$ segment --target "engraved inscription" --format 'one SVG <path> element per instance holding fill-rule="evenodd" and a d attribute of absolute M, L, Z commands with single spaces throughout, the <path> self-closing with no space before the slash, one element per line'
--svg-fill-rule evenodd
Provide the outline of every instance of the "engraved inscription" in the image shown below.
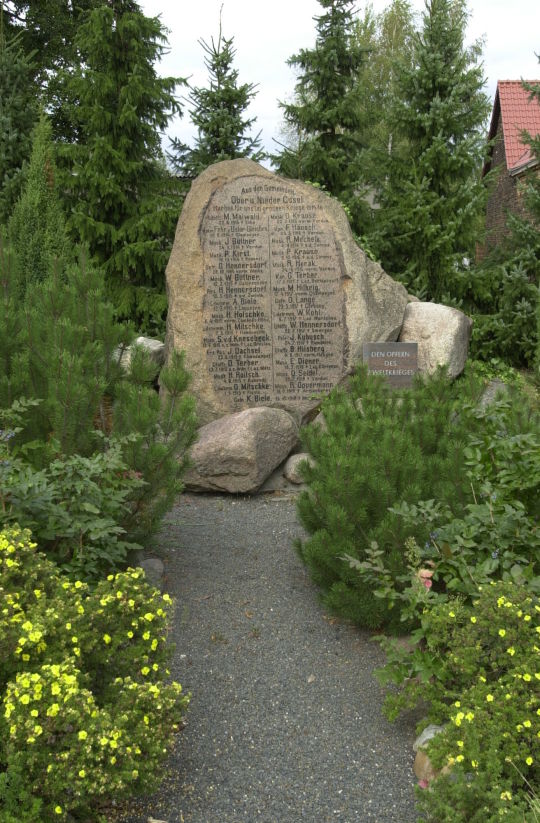
<path fill-rule="evenodd" d="M 201 225 L 204 265 L 203 343 L 214 388 L 235 406 L 276 402 L 301 403 L 320 393 L 329 391 L 343 374 L 345 365 L 344 303 L 340 283 L 342 274 L 339 254 L 332 228 L 321 206 L 311 201 L 285 181 L 269 181 L 262 177 L 253 176 L 236 179 L 215 192 L 208 205 Z"/>

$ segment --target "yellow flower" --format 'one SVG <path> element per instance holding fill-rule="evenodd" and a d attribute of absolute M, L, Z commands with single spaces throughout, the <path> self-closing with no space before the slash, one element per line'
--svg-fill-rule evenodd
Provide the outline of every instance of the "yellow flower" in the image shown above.
<path fill-rule="evenodd" d="M 135 780 L 138 776 L 138 770 L 133 770 L 132 772 L 132 776 Z"/>
<path fill-rule="evenodd" d="M 452 611 L 451 610 L 448 614 L 449 617 L 454 618 L 455 618 L 455 613 Z"/>
<path fill-rule="evenodd" d="M 486 701 L 489 702 L 493 702 L 494 698 L 492 694 L 488 694 L 486 697 Z"/>
<path fill-rule="evenodd" d="M 462 740 L 458 740 L 457 743 L 458 747 L 462 748 L 464 746 L 464 742 Z"/>
<path fill-rule="evenodd" d="M 30 715 L 33 717 L 37 717 L 39 713 L 38 710 L 34 709 L 32 711 L 31 709 Z"/>
<path fill-rule="evenodd" d="M 62 814 L 63 812 L 62 807 L 58 805 L 57 805 L 54 810 L 56 814 Z"/>
<path fill-rule="evenodd" d="M 23 705 L 27 705 L 30 701 L 30 698 L 28 694 L 23 694 L 20 699 L 20 701 Z"/>
<path fill-rule="evenodd" d="M 134 635 L 132 630 L 128 631 L 127 634 L 128 638 L 132 639 Z"/>
<path fill-rule="evenodd" d="M 149 631 L 145 631 L 142 636 L 144 640 L 149 640 L 150 638 L 150 633 Z"/>
<path fill-rule="evenodd" d="M 530 728 L 531 726 L 531 721 L 529 720 L 524 720 L 523 722 L 523 726 L 527 728 Z"/>
<path fill-rule="evenodd" d="M 108 634 L 104 634 L 103 637 L 105 644 L 110 644 L 111 640 L 111 638 Z"/>
<path fill-rule="evenodd" d="M 84 769 L 82 769 L 78 772 L 78 776 L 81 778 L 84 778 L 86 775 L 86 773 Z"/>
<path fill-rule="evenodd" d="M 515 649 L 514 647 L 510 647 L 505 651 L 512 656 L 516 655 L 515 654 Z"/>
<path fill-rule="evenodd" d="M 143 676 L 149 675 L 148 674 L 150 670 L 150 669 L 146 666 L 141 669 L 141 673 L 143 674 Z"/>
<path fill-rule="evenodd" d="M 83 583 L 81 581 L 77 580 L 74 585 L 75 588 L 78 589 L 82 587 L 83 585 Z"/>
<path fill-rule="evenodd" d="M 474 760 L 471 760 L 471 764 L 474 769 L 477 769 L 478 767 L 478 761 Z"/>
<path fill-rule="evenodd" d="M 470 619 L 470 620 L 472 623 L 476 623 L 477 622 L 477 618 L 474 616 L 473 615 Z"/>
<path fill-rule="evenodd" d="M 51 694 L 54 695 L 58 695 L 60 692 L 60 688 L 58 684 L 57 683 L 53 683 L 51 686 Z"/>
<path fill-rule="evenodd" d="M 469 722 L 471 722 L 474 718 L 474 713 L 470 711 L 465 715 L 466 720 Z"/>
<path fill-rule="evenodd" d="M 458 708 L 462 707 L 461 706 L 461 702 L 458 700 L 459 701 L 455 701 L 454 706 Z"/>
<path fill-rule="evenodd" d="M 512 795 L 510 791 L 503 791 L 502 793 L 501 791 L 500 798 L 502 800 L 510 800 L 512 799 Z"/>
<path fill-rule="evenodd" d="M 78 738 L 79 740 L 83 740 L 87 739 L 88 735 L 86 731 L 85 730 L 81 730 L 78 734 Z"/>
<path fill-rule="evenodd" d="M 464 756 L 460 754 L 456 756 L 456 762 L 462 762 L 464 760 Z"/>
<path fill-rule="evenodd" d="M 144 619 L 150 622 L 154 619 L 154 615 L 155 614 L 148 612 L 144 614 Z"/>
<path fill-rule="evenodd" d="M 532 678 L 530 674 L 527 673 L 523 675 L 523 680 L 527 682 L 530 682 Z"/>
<path fill-rule="evenodd" d="M 148 716 L 145 715 L 143 719 L 145 724 L 145 725 L 149 725 L 149 720 Z"/>
<path fill-rule="evenodd" d="M 528 756 L 525 761 L 528 766 L 529 764 L 529 766 L 533 764 L 533 758 L 530 756 Z"/>
<path fill-rule="evenodd" d="M 498 633 L 500 637 L 504 637 L 506 633 L 505 629 L 501 629 L 503 628 L 499 629 Z"/>

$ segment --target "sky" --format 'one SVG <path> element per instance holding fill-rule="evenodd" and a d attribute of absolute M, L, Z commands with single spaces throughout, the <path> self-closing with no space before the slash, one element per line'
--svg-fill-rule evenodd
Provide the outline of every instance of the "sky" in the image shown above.
<path fill-rule="evenodd" d="M 228 38 L 233 37 L 236 51 L 235 67 L 239 70 L 239 83 L 257 83 L 257 94 L 247 112 L 250 117 L 257 117 L 252 131 L 260 131 L 264 149 L 268 152 L 275 152 L 280 148 L 275 141 L 281 138 L 282 115 L 277 102 L 292 98 L 296 76 L 286 63 L 287 59 L 302 48 L 310 48 L 314 45 L 316 33 L 313 17 L 321 14 L 322 8 L 316 0 L 270 0 L 264 3 L 249 0 L 138 0 L 147 16 L 158 16 L 169 31 L 169 53 L 163 57 L 158 69 L 161 75 L 185 77 L 193 86 L 207 86 L 208 74 L 204 64 L 204 53 L 199 41 L 218 37 L 221 6 L 223 35 Z M 540 3 L 536 0 L 469 0 L 468 5 L 470 16 L 467 37 L 468 44 L 482 37 L 484 41 L 483 60 L 486 91 L 493 102 L 497 79 L 540 79 L 540 64 L 535 54 L 540 54 Z M 195 132 L 185 106 L 184 116 L 171 122 L 168 134 L 192 145 Z M 389 0 L 371 0 L 375 13 L 379 13 L 389 4 Z M 410 0 L 414 11 L 420 14 L 424 7 L 423 0 Z M 362 14 L 366 4 L 358 1 L 355 8 Z M 165 137 L 163 146 L 168 149 L 168 141 Z M 178 90 L 181 97 L 187 92 Z"/>

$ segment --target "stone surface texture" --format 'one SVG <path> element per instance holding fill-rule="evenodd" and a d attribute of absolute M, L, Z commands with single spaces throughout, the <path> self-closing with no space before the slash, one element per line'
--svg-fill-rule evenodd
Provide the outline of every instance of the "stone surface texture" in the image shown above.
<path fill-rule="evenodd" d="M 139 336 L 132 344 L 123 351 L 123 353 L 118 352 L 120 359 L 120 364 L 125 371 L 129 373 L 131 364 L 132 354 L 135 347 L 141 347 L 147 352 L 155 366 L 155 376 L 157 376 L 165 361 L 165 344 L 160 340 L 143 336 Z"/>
<path fill-rule="evenodd" d="M 199 491 L 219 491 L 231 493 L 251 493 L 256 491 L 298 443 L 298 428 L 294 418 L 283 409 L 258 407 L 227 415 L 200 428 L 198 440 L 191 449 L 192 466 L 185 475 L 184 481 L 187 489 Z"/>
<path fill-rule="evenodd" d="M 439 365 L 447 366 L 449 375 L 456 378 L 463 370 L 466 362 L 472 324 L 472 320 L 459 310 L 439 304 L 420 302 L 411 302 L 406 306 L 401 332 L 399 336 L 399 342 L 418 342 L 418 368 L 420 372 L 434 373 Z"/>
<path fill-rule="evenodd" d="M 294 484 L 301 484 L 305 482 L 299 469 L 301 463 L 304 462 L 313 463 L 313 459 L 309 453 L 298 453 L 290 456 L 285 463 L 283 471 L 285 478 Z"/>
<path fill-rule="evenodd" d="M 271 406 L 290 410 L 298 420 L 317 405 L 316 396 L 329 392 L 361 359 L 363 342 L 397 340 L 408 298 L 405 288 L 393 280 L 358 248 L 352 237 L 346 216 L 338 202 L 309 185 L 280 178 L 250 160 L 233 160 L 212 165 L 194 181 L 183 208 L 166 274 L 169 305 L 166 343 L 167 357 L 174 349 L 186 351 L 186 365 L 192 376 L 191 390 L 197 399 L 199 418 L 203 424 L 230 413 L 257 406 Z"/>

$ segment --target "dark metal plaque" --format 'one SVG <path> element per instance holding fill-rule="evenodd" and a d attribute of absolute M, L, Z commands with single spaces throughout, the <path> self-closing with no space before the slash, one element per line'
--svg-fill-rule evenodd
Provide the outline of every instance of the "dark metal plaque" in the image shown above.
<path fill-rule="evenodd" d="M 418 372 L 418 343 L 398 343 L 363 343 L 363 360 L 367 364 L 369 373 L 383 375 L 392 387 L 411 387 L 414 375 Z"/>

